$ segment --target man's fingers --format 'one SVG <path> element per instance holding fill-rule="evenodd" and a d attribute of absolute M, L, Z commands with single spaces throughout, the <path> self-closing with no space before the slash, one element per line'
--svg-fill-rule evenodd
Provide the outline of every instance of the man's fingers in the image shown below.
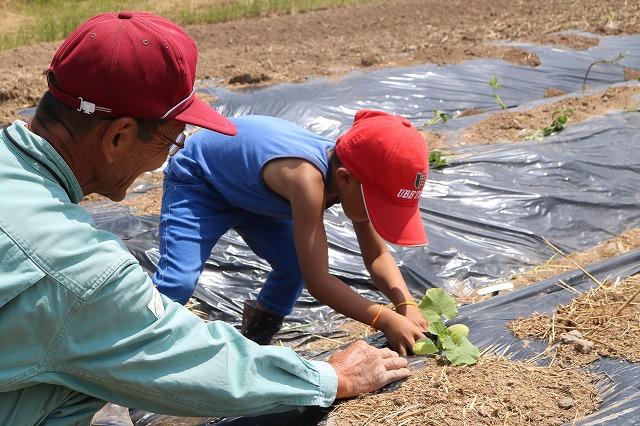
<path fill-rule="evenodd" d="M 411 371 L 406 368 L 400 368 L 402 369 L 390 370 L 386 371 L 381 377 L 383 382 L 382 386 L 389 384 L 408 377 L 411 375 Z"/>
<path fill-rule="evenodd" d="M 392 370 L 406 368 L 408 364 L 408 361 L 404 358 L 400 357 L 396 357 L 394 358 L 390 358 L 384 359 L 384 365 L 386 370 Z"/>

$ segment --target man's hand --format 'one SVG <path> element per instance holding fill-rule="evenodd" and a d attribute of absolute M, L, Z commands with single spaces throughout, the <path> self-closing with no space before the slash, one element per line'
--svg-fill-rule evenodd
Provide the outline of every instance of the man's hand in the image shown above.
<path fill-rule="evenodd" d="M 412 348 L 415 341 L 425 337 L 424 333 L 427 327 L 418 326 L 410 319 L 391 310 L 384 308 L 376 325 L 384 334 L 393 349 L 395 349 L 402 357 L 412 353 Z"/>
<path fill-rule="evenodd" d="M 428 323 L 425 319 L 418 307 L 414 305 L 402 305 L 397 308 L 396 312 L 404 316 L 411 321 L 423 331 L 428 331 Z"/>
<path fill-rule="evenodd" d="M 383 349 L 378 349 L 367 344 L 363 341 L 357 341 L 349 346 L 346 350 L 336 352 L 329 359 L 329 364 L 335 369 L 338 379 L 338 386 L 336 399 L 352 397 L 377 390 L 388 384 L 407 377 L 412 373 L 407 368 L 407 360 L 398 356 L 398 354 L 387 348 Z"/>

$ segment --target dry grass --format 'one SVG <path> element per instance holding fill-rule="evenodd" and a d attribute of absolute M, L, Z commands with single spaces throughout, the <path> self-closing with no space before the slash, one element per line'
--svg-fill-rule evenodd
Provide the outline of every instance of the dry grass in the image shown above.
<path fill-rule="evenodd" d="M 576 269 L 576 264 L 583 265 L 588 265 L 640 248 L 640 228 L 634 228 L 623 233 L 613 238 L 603 241 L 595 246 L 583 251 L 570 254 L 566 256 L 555 255 L 546 262 L 529 270 L 513 276 L 512 281 L 515 288 L 521 288 L 566 272 L 572 270 Z"/>
<path fill-rule="evenodd" d="M 430 425 L 558 425 L 578 419 L 596 410 L 599 402 L 595 385 L 596 376 L 573 369 L 563 369 L 557 366 L 541 367 L 529 362 L 515 362 L 503 357 L 484 357 L 474 366 L 455 367 L 439 365 L 434 361 L 417 371 L 395 391 L 366 395 L 340 404 L 329 417 L 328 425 L 393 425 L 398 426 L 419 424 Z M 560 404 L 566 404 L 566 408 L 561 408 Z"/>
<path fill-rule="evenodd" d="M 577 330 L 582 334 L 584 339 L 593 343 L 593 354 L 617 358 L 623 358 L 633 362 L 640 362 L 640 301 L 637 297 L 640 290 L 640 275 L 635 275 L 621 282 L 606 282 L 580 295 L 568 304 L 560 306 L 552 315 L 534 315 L 528 318 L 523 318 L 510 322 L 508 326 L 517 338 L 532 337 L 543 340 L 548 340 L 550 344 L 558 342 L 562 333 Z M 560 354 L 567 362 L 571 354 L 572 345 L 565 345 Z M 577 359 L 576 363 L 585 363 L 584 359 Z"/>

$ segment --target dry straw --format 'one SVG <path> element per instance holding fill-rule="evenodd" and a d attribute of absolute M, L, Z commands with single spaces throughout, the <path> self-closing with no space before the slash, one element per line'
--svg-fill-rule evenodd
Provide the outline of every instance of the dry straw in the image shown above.
<path fill-rule="evenodd" d="M 597 355 L 626 359 L 633 362 L 640 362 L 640 302 L 638 298 L 640 294 L 640 275 L 635 275 L 621 282 L 605 282 L 580 295 L 568 304 L 561 306 L 551 315 L 534 315 L 530 317 L 513 321 L 508 326 L 518 338 L 531 337 L 543 340 L 549 340 L 550 344 L 558 342 L 561 334 L 574 330 L 580 331 L 584 339 L 594 342 L 594 350 Z M 563 347 L 563 355 L 569 356 L 570 351 Z"/>
<path fill-rule="evenodd" d="M 412 425 L 416 424 L 435 425 L 514 425 L 531 424 L 558 425 L 583 417 L 597 409 L 599 402 L 594 384 L 596 376 L 573 369 L 564 369 L 557 366 L 542 367 L 530 362 L 515 362 L 504 356 L 483 356 L 477 365 L 457 367 L 437 364 L 434 360 L 416 372 L 395 391 L 366 395 L 340 404 L 329 417 L 328 425 Z"/>

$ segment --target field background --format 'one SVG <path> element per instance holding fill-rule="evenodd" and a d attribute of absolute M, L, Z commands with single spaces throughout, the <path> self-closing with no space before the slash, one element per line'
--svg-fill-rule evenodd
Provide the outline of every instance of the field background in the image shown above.
<path fill-rule="evenodd" d="M 61 40 L 79 23 L 100 12 L 132 9 L 153 11 L 181 23 L 199 46 L 198 79 L 233 88 L 304 80 L 310 76 L 339 77 L 351 71 L 426 63 L 447 64 L 480 57 L 490 57 L 530 66 L 538 65 L 536 57 L 525 49 L 519 49 L 500 43 L 506 41 L 519 41 L 580 47 L 577 37 L 556 35 L 558 31 L 573 30 L 609 35 L 640 33 L 640 2 L 624 0 L 536 0 L 454 0 L 447 2 L 431 0 L 186 0 L 146 0 L 140 1 L 116 0 L 0 0 L 0 123 L 9 123 L 16 119 L 22 109 L 34 106 L 46 88 L 43 74 Z"/>
<path fill-rule="evenodd" d="M 106 11 L 125 10 L 146 10 L 162 15 L 182 25 L 213 23 L 271 14 L 296 13 L 322 8 L 333 7 L 365 2 L 370 0 L 185 0 L 181 1 L 171 0 L 145 0 L 141 1 L 123 0 L 83 0 L 79 1 L 59 0 L 0 0 L 0 19 L 3 24 L 0 28 L 0 50 L 39 42 L 63 39 L 77 26 L 87 18 Z"/>

